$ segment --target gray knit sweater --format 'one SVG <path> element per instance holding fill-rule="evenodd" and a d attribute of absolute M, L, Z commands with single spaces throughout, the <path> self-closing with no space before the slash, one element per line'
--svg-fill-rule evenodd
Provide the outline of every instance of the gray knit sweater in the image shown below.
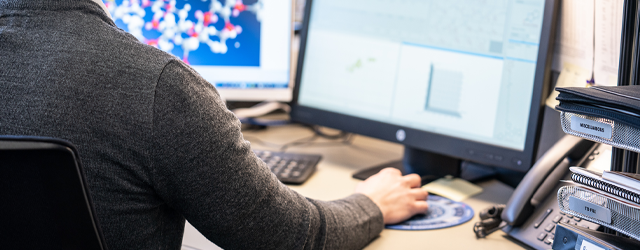
<path fill-rule="evenodd" d="M 242 139 L 239 122 L 221 101 L 214 87 L 177 58 L 139 42 L 132 36 L 117 28 L 96 3 L 89 0 L 0 0 L 0 134 L 49 136 L 68 140 L 76 145 L 84 165 L 90 190 L 109 249 L 180 249 L 185 218 L 211 241 L 226 249 L 360 249 L 379 234 L 383 226 L 381 213 L 376 205 L 364 195 L 357 194 L 338 201 L 328 202 L 307 199 L 283 185 L 251 151 L 249 143 Z"/>

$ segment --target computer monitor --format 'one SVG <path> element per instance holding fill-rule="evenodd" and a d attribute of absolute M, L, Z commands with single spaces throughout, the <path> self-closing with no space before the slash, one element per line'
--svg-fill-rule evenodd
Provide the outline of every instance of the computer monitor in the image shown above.
<path fill-rule="evenodd" d="M 548 89 L 550 53 L 554 14 L 557 4 L 555 0 L 457 0 L 437 1 L 416 0 L 394 1 L 370 0 L 314 0 L 306 4 L 291 117 L 293 121 L 324 126 L 404 144 L 405 148 L 404 162 L 409 171 L 424 174 L 437 174 L 456 173 L 460 160 L 463 160 L 525 172 L 532 166 L 535 158 L 542 117 L 543 98 Z"/>
<path fill-rule="evenodd" d="M 199 0 L 195 1 L 175 0 L 103 0 L 111 14 L 117 26 L 130 33 L 143 42 L 175 55 L 190 65 L 205 79 L 215 85 L 221 96 L 227 100 L 238 101 L 291 101 L 292 90 L 290 72 L 293 4 L 293 0 Z"/>

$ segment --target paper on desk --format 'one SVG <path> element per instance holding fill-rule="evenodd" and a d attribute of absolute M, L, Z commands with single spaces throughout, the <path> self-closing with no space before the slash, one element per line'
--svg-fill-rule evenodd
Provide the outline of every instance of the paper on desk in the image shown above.
<path fill-rule="evenodd" d="M 594 0 L 563 0 L 562 2 L 560 19 L 556 31 L 556 37 L 552 68 L 557 71 L 561 71 L 567 62 L 588 70 L 590 76 L 593 69 L 594 47 L 594 9 L 595 7 Z"/>
<path fill-rule="evenodd" d="M 431 193 L 436 194 L 455 201 L 461 201 L 481 192 L 484 190 L 480 187 L 463 179 L 450 177 L 445 177 L 434 181 L 422 186 L 422 190 L 423 189 Z"/>
<path fill-rule="evenodd" d="M 620 42 L 621 36 L 624 0 L 597 0 L 595 3 L 595 30 L 594 37 L 595 41 L 594 60 L 594 80 L 597 85 L 613 86 L 617 85 L 618 69 L 620 50 Z"/>
<path fill-rule="evenodd" d="M 565 63 L 565 64 L 556 83 L 555 87 L 583 87 L 587 86 L 587 81 L 591 79 L 591 71 L 580 67 L 581 66 L 574 65 L 570 63 Z M 555 99 L 559 95 L 559 91 L 554 90 L 547 99 L 545 104 L 553 109 L 560 102 Z"/>

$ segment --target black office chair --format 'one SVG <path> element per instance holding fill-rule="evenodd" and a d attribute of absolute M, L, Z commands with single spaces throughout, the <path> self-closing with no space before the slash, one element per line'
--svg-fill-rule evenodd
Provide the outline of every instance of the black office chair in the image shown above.
<path fill-rule="evenodd" d="M 103 237 L 98 224 L 76 149 L 70 142 L 50 138 L 30 137 L 0 136 L 0 249 L 106 249 Z"/>

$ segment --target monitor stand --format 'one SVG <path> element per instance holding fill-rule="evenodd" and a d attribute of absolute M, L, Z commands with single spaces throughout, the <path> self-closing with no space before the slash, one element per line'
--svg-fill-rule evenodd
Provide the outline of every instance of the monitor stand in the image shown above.
<path fill-rule="evenodd" d="M 362 170 L 352 175 L 353 178 L 363 180 L 385 168 L 392 167 L 401 170 L 403 175 L 415 173 L 421 176 L 423 185 L 430 182 L 448 175 L 465 179 L 470 181 L 482 179 L 489 175 L 493 175 L 494 171 L 487 171 L 486 168 L 476 167 L 471 164 L 467 164 L 463 174 L 462 160 L 440 154 L 425 151 L 405 146 L 403 159 L 399 161 L 395 161 L 372 167 Z"/>
<path fill-rule="evenodd" d="M 503 168 L 496 168 L 475 163 L 462 161 L 458 159 L 405 146 L 403 158 L 401 161 L 396 161 L 365 169 L 353 174 L 353 178 L 364 180 L 370 176 L 377 173 L 382 169 L 388 167 L 392 167 L 400 169 L 403 174 L 412 173 L 417 173 L 422 176 L 423 184 L 442 177 L 446 175 L 450 175 L 462 178 L 469 181 L 476 181 L 488 178 L 496 177 L 502 182 L 515 188 L 526 173 L 515 170 L 511 170 Z M 539 141 L 537 148 L 536 160 L 539 158 L 564 135 L 560 122 L 560 117 L 557 112 L 552 108 L 546 106 L 543 110 L 544 114 Z M 555 72 L 553 77 L 558 78 Z"/>

